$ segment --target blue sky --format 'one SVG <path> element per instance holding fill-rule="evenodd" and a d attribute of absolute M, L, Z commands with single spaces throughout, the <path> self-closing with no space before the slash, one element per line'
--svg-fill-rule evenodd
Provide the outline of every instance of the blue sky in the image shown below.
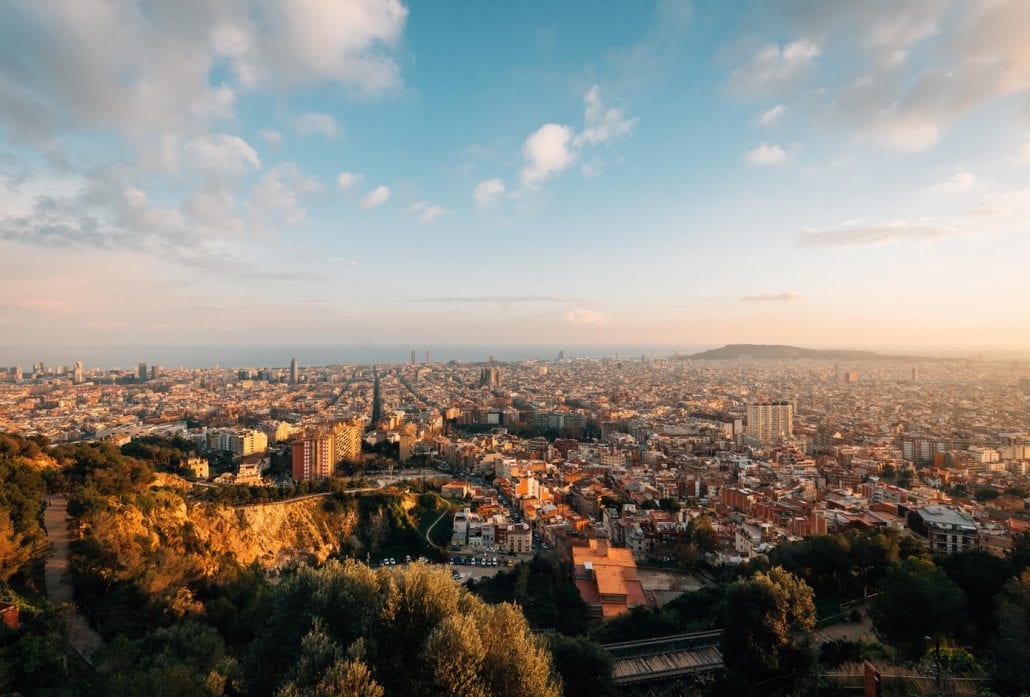
<path fill-rule="evenodd" d="M 278 343 L 546 344 L 695 346 L 739 341 L 899 348 L 1030 349 L 1030 237 L 1030 5 L 1017 0 L 877 2 L 403 3 L 393 0 L 227 0 L 178 3 L 14 0 L 0 10 L 0 257 L 8 262 L 0 282 L 0 345 L 158 345 Z"/>

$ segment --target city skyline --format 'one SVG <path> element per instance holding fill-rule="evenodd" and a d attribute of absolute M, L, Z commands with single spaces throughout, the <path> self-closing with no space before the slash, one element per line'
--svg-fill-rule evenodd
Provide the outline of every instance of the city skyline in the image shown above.
<path fill-rule="evenodd" d="M 680 2 L 599 6 L 452 4 L 442 8 L 384 0 L 332 3 L 240 2 L 150 6 L 133 1 L 87 8 L 65 3 L 11 2 L 0 11 L 0 35 L 8 55 L 0 64 L 0 256 L 8 261 L 0 286 L 0 356 L 51 346 L 53 362 L 92 361 L 72 347 L 242 347 L 259 332 L 271 346 L 348 346 L 404 346 L 446 361 L 446 346 L 647 347 L 676 351 L 738 343 L 950 351 L 1030 351 L 1030 278 L 1021 269 L 1030 254 L 1030 51 L 1030 5 L 1019 2 L 809 2 L 714 5 Z"/>

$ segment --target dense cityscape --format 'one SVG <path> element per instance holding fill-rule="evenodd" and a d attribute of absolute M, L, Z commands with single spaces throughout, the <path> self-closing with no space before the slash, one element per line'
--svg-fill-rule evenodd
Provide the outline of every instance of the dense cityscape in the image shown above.
<path fill-rule="evenodd" d="M 1030 0 L 672 0 L 508 2 L 377 0 L 5 0 L 0 3 L 0 697 L 1030 697 L 1030 30 Z"/>
<path fill-rule="evenodd" d="M 140 364 L 135 371 L 87 369 L 84 365 L 8 367 L 0 375 L 0 429 L 59 451 L 103 444 L 178 476 L 189 516 L 200 515 L 203 500 L 230 506 L 283 506 L 337 496 L 375 499 L 433 494 L 432 506 L 414 517 L 424 540 L 339 541 L 330 534 L 306 551 L 252 521 L 243 526 L 266 556 L 254 558 L 267 573 L 344 556 L 381 568 L 445 564 L 451 580 L 486 598 L 497 592 L 490 579 L 531 574 L 570 584 L 583 628 L 551 627 L 555 617 L 528 611 L 531 628 L 577 635 L 585 627 L 607 657 L 607 689 L 646 685 L 702 685 L 727 662 L 725 640 L 708 628 L 689 641 L 658 636 L 639 613 L 660 617 L 684 598 L 725 587 L 726 581 L 776 562 L 815 585 L 817 606 L 804 640 L 824 653 L 849 645 L 863 657 L 877 645 L 931 652 L 929 626 L 901 628 L 877 604 L 870 585 L 825 593 L 816 576 L 842 550 L 806 550 L 807 540 L 889 540 L 909 555 L 1008 564 L 1030 552 L 1030 408 L 1030 370 L 1026 361 L 895 356 L 743 345 L 693 355 L 565 358 L 563 350 L 550 360 L 433 363 L 429 350 L 399 364 L 174 369 Z M 964 651 L 956 624 L 933 638 L 933 650 Z M 980 688 L 990 683 L 986 673 L 955 664 L 950 677 Z M 931 660 L 924 675 L 938 684 L 947 670 Z M 639 648 L 611 641 L 642 636 Z M 86 540 L 100 533 L 85 525 Z M 946 602 L 930 597 L 907 602 Z"/>

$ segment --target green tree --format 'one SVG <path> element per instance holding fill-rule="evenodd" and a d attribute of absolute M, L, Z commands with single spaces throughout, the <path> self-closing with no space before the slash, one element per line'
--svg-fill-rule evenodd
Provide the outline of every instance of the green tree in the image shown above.
<path fill-rule="evenodd" d="M 1004 695 L 1025 694 L 1030 691 L 1030 571 L 1024 571 L 1021 577 L 1010 580 L 998 600 L 998 608 L 995 614 L 997 625 L 997 640 L 992 663 L 992 679 L 994 688 Z"/>
<path fill-rule="evenodd" d="M 0 456 L 0 581 L 6 581 L 19 571 L 24 564 L 43 553 L 46 543 L 46 534 L 41 524 L 44 489 L 43 477 L 32 466 L 5 456 Z"/>
<path fill-rule="evenodd" d="M 926 637 L 941 639 L 953 636 L 962 625 L 966 600 L 964 593 L 947 575 L 943 570 L 927 560 L 913 558 L 902 561 L 891 569 L 870 609 L 870 614 L 878 630 L 900 649 L 912 656 L 919 656 L 927 646 Z"/>
<path fill-rule="evenodd" d="M 717 535 L 712 524 L 710 517 L 705 514 L 691 520 L 689 524 L 691 542 L 701 555 L 706 555 L 716 552 L 718 541 Z"/>
<path fill-rule="evenodd" d="M 564 693 L 565 697 L 604 697 L 614 693 L 614 684 L 612 679 L 613 663 L 611 656 L 601 645 L 588 639 L 579 637 L 567 637 L 560 634 L 554 634 L 549 639 L 549 644 L 554 660 L 555 668 L 563 678 Z"/>
<path fill-rule="evenodd" d="M 763 683 L 761 692 L 774 692 L 785 685 L 797 683 L 798 674 L 811 660 L 811 650 L 805 642 L 796 642 L 795 635 L 812 630 L 816 616 L 813 591 L 802 579 L 778 566 L 766 573 L 758 572 L 752 578 L 739 580 L 727 586 L 724 605 L 722 651 L 733 689 L 745 694 L 751 694 L 759 683 Z M 775 680 L 792 676 L 792 680 Z"/>
<path fill-rule="evenodd" d="M 447 574 L 418 564 L 374 570 L 351 561 L 329 563 L 317 569 L 303 569 L 271 589 L 263 610 L 266 620 L 245 661 L 252 693 L 269 694 L 293 684 L 296 689 L 313 690 L 313 677 L 342 658 L 341 647 L 362 646 L 360 651 L 347 650 L 347 657 L 362 661 L 377 684 L 390 694 L 475 694 L 505 696 L 530 694 L 556 697 L 560 690 L 545 643 L 531 633 L 521 610 L 511 604 L 488 605 L 454 583 Z"/>
<path fill-rule="evenodd" d="M 994 615 L 996 608 L 996 599 L 1004 589 L 1005 585 L 1013 576 L 1011 564 L 983 550 L 969 550 L 943 557 L 936 562 L 965 594 L 968 602 L 968 614 L 978 637 L 985 641 L 994 628 Z"/>

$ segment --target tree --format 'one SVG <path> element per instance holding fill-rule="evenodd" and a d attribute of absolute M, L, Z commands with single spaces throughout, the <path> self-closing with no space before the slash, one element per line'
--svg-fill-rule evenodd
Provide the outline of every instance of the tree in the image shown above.
<path fill-rule="evenodd" d="M 739 580 L 727 586 L 724 607 L 722 650 L 730 681 L 740 681 L 733 689 L 749 694 L 757 685 L 794 674 L 812 660 L 810 648 L 803 642 L 795 642 L 795 633 L 811 631 L 816 617 L 813 591 L 804 581 L 781 567 L 775 567 L 767 573 L 758 572 L 752 578 Z M 777 684 L 762 686 L 762 692 L 776 691 Z"/>
<path fill-rule="evenodd" d="M 997 557 L 983 550 L 970 550 L 945 556 L 937 562 L 965 594 L 968 601 L 968 615 L 979 637 L 986 638 L 994 628 L 994 615 L 996 608 L 996 599 L 1004 589 L 1006 582 L 1013 577 L 1011 565 L 1005 560 Z"/>
<path fill-rule="evenodd" d="M 712 525 L 710 517 L 705 514 L 691 520 L 690 525 L 690 533 L 691 541 L 694 546 L 702 556 L 714 553 L 717 548 L 718 538 L 716 533 Z"/>
<path fill-rule="evenodd" d="M 40 523 L 43 504 L 44 484 L 42 476 L 32 466 L 0 455 L 0 582 L 6 581 L 18 571 L 29 560 L 43 552 L 46 542 L 46 535 Z"/>
<path fill-rule="evenodd" d="M 452 582 L 448 574 L 418 564 L 374 570 L 354 562 L 331 562 L 317 569 L 304 568 L 270 590 L 263 624 L 245 662 L 253 693 L 266 694 L 289 688 L 302 691 L 287 694 L 305 695 L 318 684 L 314 679 L 343 658 L 360 661 L 367 669 L 369 677 L 388 694 L 448 694 L 513 696 L 527 694 L 557 697 L 560 690 L 545 643 L 531 633 L 521 610 L 511 604 L 488 605 Z"/>
<path fill-rule="evenodd" d="M 998 600 L 998 608 L 995 614 L 997 625 L 997 642 L 992 665 L 992 676 L 994 688 L 1003 694 L 1024 694 L 1030 691 L 1030 571 L 1024 571 L 1020 578 L 1010 580 Z"/>
<path fill-rule="evenodd" d="M 600 644 L 581 637 L 567 637 L 560 634 L 555 634 L 550 637 L 549 644 L 554 660 L 556 670 L 562 677 L 565 697 L 604 697 L 613 693 L 614 685 L 612 678 L 613 662 L 611 656 Z"/>
<path fill-rule="evenodd" d="M 943 570 L 927 560 L 912 558 L 900 562 L 891 569 L 870 609 L 870 614 L 877 628 L 899 648 L 912 656 L 919 656 L 926 648 L 925 636 L 940 639 L 953 636 L 962 624 L 966 599 L 962 591 Z"/>

